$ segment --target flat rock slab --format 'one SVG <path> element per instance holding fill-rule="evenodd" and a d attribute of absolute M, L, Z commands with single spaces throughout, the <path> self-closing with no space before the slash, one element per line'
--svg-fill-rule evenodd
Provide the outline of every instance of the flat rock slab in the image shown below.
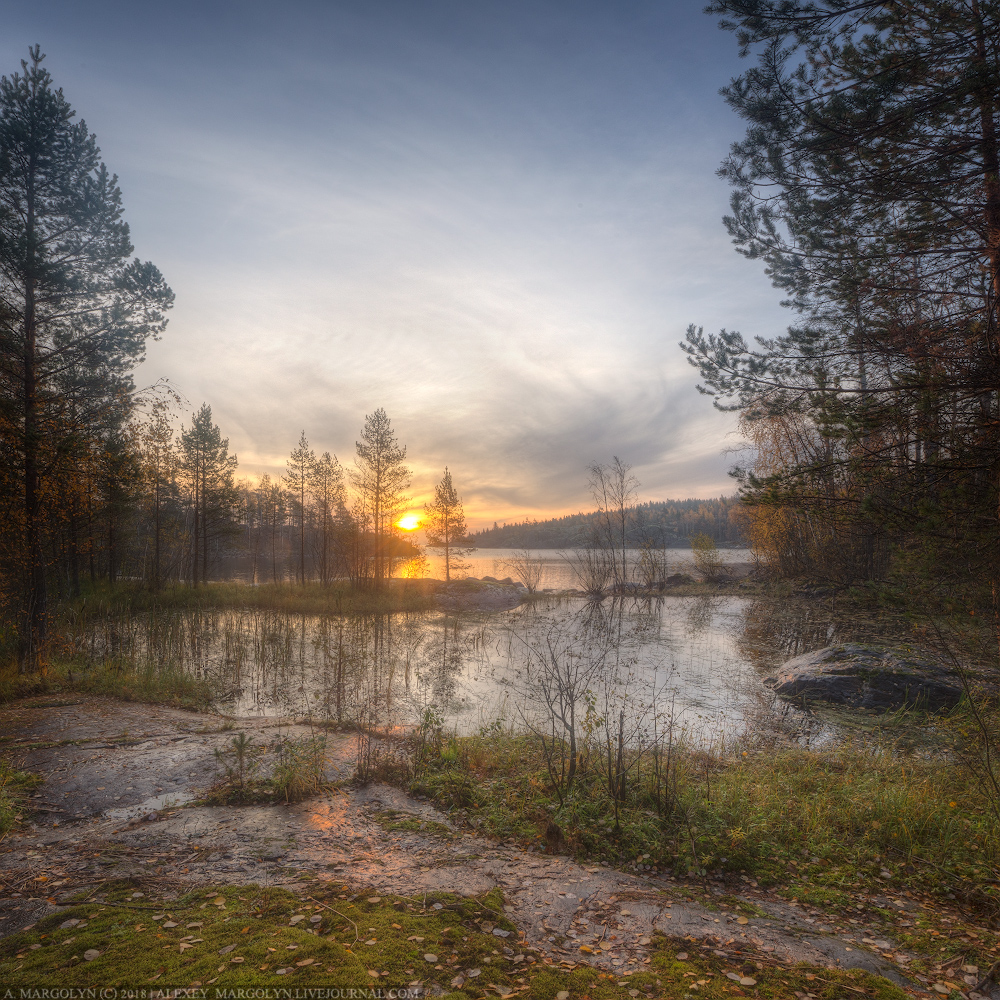
<path fill-rule="evenodd" d="M 905 649 L 857 644 L 840 644 L 813 651 L 786 661 L 774 676 L 764 680 L 781 697 L 800 704 L 820 702 L 881 711 L 889 711 L 905 707 L 915 707 L 933 711 L 955 707 L 963 693 L 960 681 L 951 670 Z"/>
<path fill-rule="evenodd" d="M 501 888 L 506 912 L 520 930 L 497 943 L 511 952 L 531 951 L 552 965 L 591 965 L 619 975 L 642 969 L 651 956 L 652 934 L 655 930 L 734 961 L 758 954 L 821 966 L 865 969 L 905 984 L 907 976 L 885 950 L 859 945 L 860 928 L 848 937 L 831 927 L 822 929 L 797 909 L 768 901 L 760 892 L 738 894 L 768 914 L 740 922 L 735 913 L 695 902 L 682 880 L 644 876 L 505 846 L 455 827 L 433 805 L 389 786 L 341 787 L 295 805 L 248 806 L 168 805 L 149 812 L 150 800 L 170 785 L 178 797 L 196 798 L 211 778 L 215 749 L 233 738 L 232 720 L 88 697 L 73 704 L 22 703 L 0 709 L 0 726 L 13 733 L 4 746 L 47 779 L 34 800 L 35 820 L 17 828 L 0 846 L 0 937 L 25 927 L 84 889 L 94 893 L 108 880 L 128 878 L 149 891 L 174 892 L 221 883 L 278 885 L 307 894 L 310 880 L 416 898 L 434 890 L 470 896 Z M 354 739 L 332 733 L 328 744 L 330 777 L 348 777 L 353 767 Z M 263 742 L 276 724 L 287 734 L 306 735 L 310 730 L 299 721 L 240 720 L 238 726 Z"/>

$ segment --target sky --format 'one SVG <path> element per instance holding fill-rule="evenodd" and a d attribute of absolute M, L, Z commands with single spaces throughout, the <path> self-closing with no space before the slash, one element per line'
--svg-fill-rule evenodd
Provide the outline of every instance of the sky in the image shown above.
<path fill-rule="evenodd" d="M 743 69 L 733 38 L 688 0 L 589 3 L 585 0 L 384 0 L 151 4 L 49 0 L 1 4 L 0 74 L 16 71 L 30 44 L 40 43 L 55 81 L 98 139 L 104 160 L 118 176 L 137 257 L 156 263 L 177 295 L 167 330 L 135 375 L 140 387 L 169 378 L 192 411 L 207 401 L 245 476 L 280 473 L 302 430 L 317 452 L 329 451 L 350 467 L 365 414 L 386 408 L 413 471 L 413 510 L 449 466 L 472 526 L 588 509 L 587 466 L 617 456 L 634 467 L 645 500 L 731 494 L 735 420 L 696 391 L 697 376 L 678 347 L 689 323 L 773 337 L 789 322 L 760 265 L 736 254 L 722 223 L 730 192 L 715 170 L 744 128 L 717 91 Z"/>

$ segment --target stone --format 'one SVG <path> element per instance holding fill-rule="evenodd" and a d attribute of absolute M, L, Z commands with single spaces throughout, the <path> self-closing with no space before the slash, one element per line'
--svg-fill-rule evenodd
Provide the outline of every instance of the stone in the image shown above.
<path fill-rule="evenodd" d="M 960 681 L 950 670 L 905 649 L 846 643 L 816 650 L 786 661 L 771 678 L 764 680 L 780 697 L 805 705 L 818 702 L 889 712 L 904 707 L 917 707 L 932 711 L 954 707 L 963 694 Z"/>

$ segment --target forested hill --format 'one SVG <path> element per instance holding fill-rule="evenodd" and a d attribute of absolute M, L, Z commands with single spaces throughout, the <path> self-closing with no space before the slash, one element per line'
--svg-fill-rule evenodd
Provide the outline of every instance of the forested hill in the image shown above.
<path fill-rule="evenodd" d="M 737 546 L 745 544 L 736 513 L 740 505 L 734 496 L 715 499 L 650 502 L 634 508 L 629 534 L 631 543 L 637 545 L 647 540 L 668 547 L 686 547 L 691 536 L 697 533 L 707 533 L 721 546 Z M 498 525 L 469 535 L 470 542 L 480 548 L 571 548 L 585 544 L 589 537 L 597 514 L 592 512 L 574 514 L 542 521 L 534 520 Z"/>

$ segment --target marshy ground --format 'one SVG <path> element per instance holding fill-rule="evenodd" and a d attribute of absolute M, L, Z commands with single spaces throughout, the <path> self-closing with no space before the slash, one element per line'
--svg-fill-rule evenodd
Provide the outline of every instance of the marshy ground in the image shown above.
<path fill-rule="evenodd" d="M 902 889 L 878 878 L 843 893 L 803 892 L 800 883 L 760 885 L 749 875 L 714 878 L 632 873 L 519 846 L 461 827 L 427 801 L 385 784 L 351 785 L 357 742 L 352 734 L 328 734 L 323 791 L 296 804 L 210 805 L 205 800 L 220 774 L 215 750 L 231 744 L 235 724 L 222 716 L 82 696 L 28 698 L 0 708 L 4 753 L 44 779 L 27 800 L 24 819 L 1 844 L 0 981 L 70 983 L 157 978 L 174 986 L 200 981 L 276 982 L 278 973 L 314 983 L 353 970 L 363 983 L 387 972 L 394 985 L 418 981 L 433 992 L 527 992 L 533 996 L 657 995 L 662 996 L 879 996 L 992 995 L 985 979 L 998 941 L 987 920 L 944 898 Z M 310 726 L 271 719 L 238 722 L 259 743 L 311 735 Z M 465 930 L 441 961 L 425 961 L 418 937 L 437 940 L 432 956 L 447 950 L 440 935 L 463 914 Z M 296 964 L 278 962 L 267 938 L 276 934 L 295 946 Z M 222 961 L 222 938 L 234 931 L 246 962 Z M 205 910 L 218 925 L 208 940 Z M 241 906 L 238 929 L 225 921 Z M 148 953 L 149 934 L 156 938 L 156 956 Z"/>

